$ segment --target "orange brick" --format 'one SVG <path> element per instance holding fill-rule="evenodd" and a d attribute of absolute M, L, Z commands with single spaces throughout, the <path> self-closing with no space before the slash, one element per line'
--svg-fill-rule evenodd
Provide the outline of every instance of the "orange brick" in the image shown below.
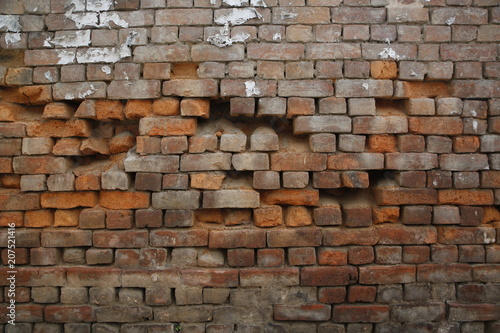
<path fill-rule="evenodd" d="M 164 116 L 179 115 L 180 113 L 180 103 L 179 99 L 175 98 L 163 98 L 165 99 L 160 99 L 154 100 L 153 105 L 153 113 L 156 115 Z"/>
<path fill-rule="evenodd" d="M 23 212 L 15 211 L 11 211 L 13 212 L 0 212 L 0 227 L 7 227 L 9 224 L 14 223 L 16 227 L 20 227 L 23 226 L 23 220 L 24 216 Z"/>
<path fill-rule="evenodd" d="M 114 119 L 123 120 L 124 118 L 124 110 L 123 105 L 121 101 L 111 100 L 97 100 L 95 106 L 96 118 L 100 120 Z"/>
<path fill-rule="evenodd" d="M 453 151 L 456 153 L 462 153 L 475 152 L 479 151 L 480 146 L 480 142 L 479 137 L 475 136 L 459 136 L 453 138 Z"/>
<path fill-rule="evenodd" d="M 438 190 L 438 204 L 466 205 L 492 205 L 494 201 L 493 191 L 488 189 L 477 190 L 473 189 L 471 190 L 463 189 L 459 190 L 451 189 L 444 190 Z"/>
<path fill-rule="evenodd" d="M 140 121 L 140 125 L 139 127 L 141 135 L 158 136 L 192 135 L 196 134 L 197 122 L 196 118 L 165 117 L 156 117 L 152 118 L 142 118 Z"/>
<path fill-rule="evenodd" d="M 484 207 L 484 214 L 483 223 L 488 223 L 496 221 L 500 221 L 500 211 L 494 206 L 487 206 L 489 207 Z"/>
<path fill-rule="evenodd" d="M 397 152 L 397 140 L 396 136 L 387 134 L 381 135 L 372 135 L 368 137 L 367 147 L 370 152 L 379 153 Z"/>
<path fill-rule="evenodd" d="M 125 115 L 127 119 L 139 119 L 145 117 L 151 116 L 153 113 L 153 102 L 150 100 L 128 100 L 124 110 Z"/>
<path fill-rule="evenodd" d="M 283 221 L 282 212 L 282 207 L 277 205 L 273 206 L 270 206 L 254 209 L 254 217 L 255 225 L 259 227 L 273 227 L 277 226 L 282 225 Z"/>
<path fill-rule="evenodd" d="M 181 116 L 199 116 L 206 119 L 209 118 L 210 112 L 210 101 L 207 99 L 190 98 L 186 98 L 181 101 L 180 106 Z"/>
<path fill-rule="evenodd" d="M 418 98 L 427 97 L 446 96 L 450 95 L 448 87 L 446 83 L 442 82 L 419 82 L 399 81 L 395 86 L 395 97 L 404 98 Z"/>
<path fill-rule="evenodd" d="M 319 206 L 319 194 L 318 190 L 306 190 L 284 189 L 278 189 L 280 190 L 261 191 L 261 198 L 262 202 L 269 205 L 282 204 L 298 206 Z"/>
<path fill-rule="evenodd" d="M 5 174 L 1 176 L 0 177 L 0 183 L 2 187 L 12 189 L 20 189 L 20 175 L 10 174 Z"/>
<path fill-rule="evenodd" d="M 54 219 L 54 213 L 50 210 L 38 210 L 34 211 L 26 211 L 24 218 L 24 227 L 40 228 L 49 227 L 53 225 Z"/>
<path fill-rule="evenodd" d="M 222 209 L 200 209 L 195 211 L 195 217 L 196 221 L 201 222 L 213 223 L 217 223 L 221 224 L 224 223 L 224 215 L 223 217 Z"/>
<path fill-rule="evenodd" d="M 375 224 L 386 223 L 386 222 L 391 223 L 397 223 L 399 219 L 400 213 L 400 208 L 398 207 L 373 207 L 372 211 L 373 215 L 373 223 Z"/>
<path fill-rule="evenodd" d="M 225 174 L 221 173 L 199 173 L 195 174 L 191 174 L 190 177 L 191 184 L 191 188 L 215 190 L 220 189 L 225 178 Z"/>
<path fill-rule="evenodd" d="M 54 226 L 57 227 L 74 226 L 78 226 L 79 224 L 79 220 L 80 210 L 76 209 L 77 210 L 56 210 L 54 214 Z"/>
<path fill-rule="evenodd" d="M 150 194 L 146 192 L 133 192 L 111 191 L 100 191 L 100 205 L 106 208 L 113 209 L 131 209 L 148 208 L 150 204 Z"/>
<path fill-rule="evenodd" d="M 79 207 L 94 207 L 98 202 L 98 197 L 97 193 L 93 192 L 54 192 L 50 193 L 41 193 L 41 204 L 43 208 L 48 208 L 69 209 Z"/>
<path fill-rule="evenodd" d="M 371 76 L 375 79 L 394 79 L 398 77 L 398 69 L 397 64 L 396 62 L 388 61 L 373 61 L 370 65 Z"/>
<path fill-rule="evenodd" d="M 99 175 L 91 174 L 86 174 L 80 176 L 76 178 L 75 183 L 75 187 L 76 191 L 85 191 L 100 190 L 101 188 L 100 183 L 101 185 L 100 177 Z"/>
<path fill-rule="evenodd" d="M 307 226 L 312 224 L 312 216 L 310 212 L 307 207 L 301 206 L 291 206 L 287 208 L 285 221 L 286 225 L 290 227 L 294 227 Z"/>
<path fill-rule="evenodd" d="M 89 137 L 92 132 L 92 127 L 89 121 L 82 119 L 72 119 L 67 121 L 57 120 L 53 120 L 42 122 L 33 122 L 28 124 L 27 128 L 27 132 L 28 136 L 33 137 Z"/>

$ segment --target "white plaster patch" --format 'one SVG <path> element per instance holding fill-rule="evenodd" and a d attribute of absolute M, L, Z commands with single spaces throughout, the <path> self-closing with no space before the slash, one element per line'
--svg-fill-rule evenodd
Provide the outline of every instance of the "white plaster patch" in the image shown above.
<path fill-rule="evenodd" d="M 74 9 L 72 7 L 66 14 L 65 12 L 65 17 L 66 17 L 71 20 L 74 21 L 78 29 L 80 29 L 85 26 L 90 26 L 97 27 L 98 25 L 99 20 L 98 15 L 97 13 L 74 13 Z"/>
<path fill-rule="evenodd" d="M 108 66 L 103 66 L 102 68 L 101 66 L 101 71 L 108 75 L 111 74 L 111 68 Z"/>
<path fill-rule="evenodd" d="M 105 27 L 110 28 L 110 23 L 114 23 L 116 25 L 120 27 L 126 28 L 130 25 L 125 20 L 121 19 L 117 13 L 101 13 L 100 16 L 100 22 L 99 27 Z"/>
<path fill-rule="evenodd" d="M 21 41 L 21 34 L 19 33 L 6 33 L 5 36 L 5 41 L 7 45 L 14 44 L 20 41 Z"/>
<path fill-rule="evenodd" d="M 131 56 L 131 50 L 127 45 L 123 44 L 118 48 L 90 48 L 84 51 L 77 51 L 76 58 L 78 63 L 97 63 L 101 62 L 110 63 L 115 63 L 123 58 Z"/>
<path fill-rule="evenodd" d="M 248 4 L 248 0 L 222 0 L 223 3 L 229 6 L 237 7 L 241 7 L 247 4 Z"/>
<path fill-rule="evenodd" d="M 112 0 L 87 0 L 87 10 L 90 11 L 97 11 L 95 12 L 105 11 L 109 10 L 112 6 L 113 2 Z"/>
<path fill-rule="evenodd" d="M 483 234 L 484 239 L 484 243 L 487 244 L 494 243 L 495 241 L 495 237 L 491 238 L 489 238 L 487 233 L 485 231 Z"/>
<path fill-rule="evenodd" d="M 47 46 L 45 42 L 50 45 L 51 44 L 64 47 L 70 47 L 89 46 L 91 42 L 91 30 L 83 30 L 81 31 L 75 31 L 70 33 L 66 35 L 59 36 L 51 40 L 50 37 L 44 42 L 44 46 Z"/>
<path fill-rule="evenodd" d="M 76 51 L 72 50 L 54 50 L 57 52 L 59 59 L 58 64 L 63 64 L 61 65 L 74 63 L 76 54 Z"/>
<path fill-rule="evenodd" d="M 74 6 L 72 8 L 73 10 L 78 12 L 85 11 L 85 0 L 70 0 L 67 6 L 68 7 Z"/>
<path fill-rule="evenodd" d="M 246 96 L 249 97 L 253 95 L 257 95 L 260 94 L 260 90 L 256 87 L 256 85 L 255 81 L 247 81 L 244 83 L 245 85 Z"/>
<path fill-rule="evenodd" d="M 472 122 L 473 129 L 476 133 L 478 129 L 478 124 L 477 120 L 473 119 Z"/>
<path fill-rule="evenodd" d="M 413 70 L 411 70 L 410 75 L 411 76 L 418 76 L 418 74 Z"/>
<path fill-rule="evenodd" d="M 234 8 L 229 14 L 222 15 L 215 19 L 216 24 L 227 25 L 225 24 L 234 25 L 240 25 L 252 19 L 256 18 L 260 19 L 262 17 L 255 8 Z"/>
<path fill-rule="evenodd" d="M 130 46 L 135 42 L 135 40 L 139 35 L 139 33 L 135 31 L 130 31 L 126 39 L 125 44 L 125 45 Z"/>
<path fill-rule="evenodd" d="M 280 33 L 275 33 L 272 38 L 274 42 L 275 41 L 279 41 L 283 38 L 282 37 Z"/>
<path fill-rule="evenodd" d="M 448 25 L 452 25 L 455 21 L 456 17 L 450 17 L 449 19 L 444 22 Z"/>
<path fill-rule="evenodd" d="M 368 90 L 369 88 L 369 84 L 367 83 L 363 83 L 362 86 L 364 89 Z"/>
<path fill-rule="evenodd" d="M 220 29 L 220 33 L 215 35 L 216 36 L 208 36 L 207 41 L 214 45 L 218 47 L 224 47 L 233 45 L 235 43 L 240 42 L 244 42 L 249 38 L 251 37 L 250 34 L 244 33 L 239 33 L 232 37 L 229 36 L 229 30 L 228 25 L 226 25 Z"/>
<path fill-rule="evenodd" d="M 91 95 L 95 93 L 97 90 L 94 85 L 91 84 L 90 87 L 90 89 L 84 92 L 81 93 L 80 92 L 78 97 L 82 99 L 86 98 L 86 97 Z"/>
<path fill-rule="evenodd" d="M 260 7 L 267 7 L 266 2 L 265 4 L 264 0 L 250 0 L 250 4 L 251 6 Z"/>
<path fill-rule="evenodd" d="M 403 59 L 404 58 L 400 56 L 391 48 L 385 48 L 379 53 L 379 57 L 382 59 L 386 59 L 391 58 L 397 60 Z"/>
<path fill-rule="evenodd" d="M 410 7 L 417 8 L 421 8 L 425 6 L 418 0 L 412 2 L 405 0 L 389 0 L 389 2 L 386 6 L 386 8 L 406 8 Z"/>
<path fill-rule="evenodd" d="M 7 31 L 14 32 L 20 32 L 21 30 L 21 26 L 19 22 L 19 18 L 18 16 L 10 15 L 0 15 L 0 29 L 4 27 L 5 27 Z"/>

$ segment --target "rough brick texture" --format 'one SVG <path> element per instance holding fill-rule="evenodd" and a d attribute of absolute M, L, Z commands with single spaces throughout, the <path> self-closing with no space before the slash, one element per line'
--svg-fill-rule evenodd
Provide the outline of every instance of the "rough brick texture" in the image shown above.
<path fill-rule="evenodd" d="M 327 333 L 438 332 L 500 332 L 500 72 L 499 51 L 500 11 L 495 0 L 0 0 L 0 257 L 0 332 L 93 332 L 132 333 L 173 332 L 306 332 Z M 15 303 L 15 326 L 8 306 Z"/>

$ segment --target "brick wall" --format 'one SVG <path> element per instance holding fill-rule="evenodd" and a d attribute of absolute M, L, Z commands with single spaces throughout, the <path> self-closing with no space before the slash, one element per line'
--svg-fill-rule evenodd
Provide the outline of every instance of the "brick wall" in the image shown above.
<path fill-rule="evenodd" d="M 0 270 L 0 332 L 118 332 L 122 333 L 171 332 L 316 332 L 320 333 L 399 332 L 497 333 L 500 328 L 500 92 L 499 70 L 500 8 L 495 0 L 58 0 L 9 0 L 0 2 L 0 242 L 3 266 Z M 10 319 L 8 225 L 15 225 L 16 326 L 6 324 Z"/>

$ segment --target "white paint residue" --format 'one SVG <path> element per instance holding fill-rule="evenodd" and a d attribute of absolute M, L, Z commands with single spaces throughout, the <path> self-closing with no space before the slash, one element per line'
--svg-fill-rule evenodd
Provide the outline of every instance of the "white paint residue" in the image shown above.
<path fill-rule="evenodd" d="M 210 0 L 210 4 L 212 5 L 216 5 L 217 0 Z"/>
<path fill-rule="evenodd" d="M 369 88 L 369 84 L 367 83 L 363 83 L 362 86 L 364 89 L 368 90 Z"/>
<path fill-rule="evenodd" d="M 280 41 L 282 37 L 280 33 L 275 33 L 273 36 L 273 41 Z"/>
<path fill-rule="evenodd" d="M 227 25 L 225 24 L 234 25 L 240 25 L 252 19 L 256 18 L 261 19 L 262 17 L 255 8 L 237 8 L 239 9 L 234 8 L 229 14 L 222 15 L 215 19 L 216 24 Z"/>
<path fill-rule="evenodd" d="M 111 74 L 111 68 L 108 66 L 103 66 L 101 69 L 101 71 L 108 75 Z"/>
<path fill-rule="evenodd" d="M 405 0 L 389 0 L 389 2 L 387 6 L 386 4 L 386 8 L 406 8 L 411 7 L 422 8 L 423 6 L 423 4 L 419 1 L 415 1 L 413 2 Z"/>
<path fill-rule="evenodd" d="M 473 119 L 472 121 L 473 129 L 476 133 L 478 129 L 478 124 L 477 120 Z"/>
<path fill-rule="evenodd" d="M 151 276 L 151 278 L 153 282 L 157 282 L 159 279 L 159 277 L 157 273 L 153 273 Z"/>
<path fill-rule="evenodd" d="M 131 56 L 131 51 L 129 47 L 124 44 L 117 48 L 90 48 L 85 51 L 77 51 L 76 58 L 78 63 L 97 63 L 101 62 L 110 63 L 115 63 L 123 58 Z"/>
<path fill-rule="evenodd" d="M 397 60 L 399 60 L 403 58 L 404 57 L 399 56 L 392 48 L 384 48 L 379 54 L 380 58 L 383 59 L 391 58 Z"/>
<path fill-rule="evenodd" d="M 63 64 L 61 65 L 74 63 L 76 54 L 77 53 L 73 50 L 54 50 L 56 51 L 59 58 L 58 64 Z"/>
<path fill-rule="evenodd" d="M 434 179 L 432 183 L 435 187 L 439 184 L 438 183 L 436 179 Z"/>
<path fill-rule="evenodd" d="M 396 21 L 400 22 L 409 18 L 408 17 L 405 13 L 405 15 L 397 16 L 396 16 L 395 20 L 396 18 Z"/>
<path fill-rule="evenodd" d="M 413 70 L 411 70 L 410 76 L 418 76 L 418 74 Z"/>
<path fill-rule="evenodd" d="M 281 15 L 281 19 L 283 20 L 288 19 L 292 19 L 298 16 L 298 14 L 290 12 L 282 12 Z"/>
<path fill-rule="evenodd" d="M 262 7 L 267 7 L 266 2 L 265 4 L 264 0 L 250 0 L 250 4 L 251 6 Z"/>
<path fill-rule="evenodd" d="M 74 99 L 74 95 L 70 93 L 66 93 L 64 98 L 66 99 L 64 100 L 72 100 Z"/>
<path fill-rule="evenodd" d="M 98 26 L 99 18 L 97 13 L 74 13 L 74 8 L 71 8 L 66 14 L 65 12 L 65 17 L 66 17 L 71 20 L 74 21 L 78 29 L 80 29 L 85 26 L 91 26 L 96 27 Z"/>
<path fill-rule="evenodd" d="M 243 84 L 245 84 L 246 96 L 249 97 L 253 95 L 257 95 L 260 94 L 260 90 L 256 87 L 255 81 L 247 81 Z"/>
<path fill-rule="evenodd" d="M 56 37 L 55 39 L 47 38 L 44 42 L 44 46 L 48 46 L 55 45 L 65 47 L 70 47 L 89 46 L 91 42 L 91 34 L 90 30 L 79 31 L 71 32 L 72 34 L 65 35 Z"/>
<path fill-rule="evenodd" d="M 135 42 L 135 40 L 139 34 L 138 32 L 134 31 L 130 31 L 126 39 L 125 44 L 125 45 L 130 46 Z"/>
<path fill-rule="evenodd" d="M 7 45 L 13 44 L 18 42 L 21 41 L 21 34 L 19 33 L 6 33 L 5 36 L 5 41 Z"/>
<path fill-rule="evenodd" d="M 112 5 L 113 1 L 111 0 L 87 0 L 87 10 L 90 11 L 95 11 L 97 12 L 106 11 L 110 9 Z"/>
<path fill-rule="evenodd" d="M 229 6 L 237 7 L 241 7 L 247 4 L 248 4 L 248 0 L 222 0 L 223 3 Z"/>
<path fill-rule="evenodd" d="M 67 7 L 69 7 L 73 6 L 72 9 L 73 10 L 78 12 L 85 11 L 85 0 L 70 0 L 70 1 Z"/>
<path fill-rule="evenodd" d="M 456 17 L 450 17 L 449 19 L 444 22 L 448 25 L 452 25 L 455 21 Z"/>
<path fill-rule="evenodd" d="M 53 82 L 54 81 L 52 76 L 51 75 L 50 71 L 48 71 L 44 73 L 44 77 L 51 82 Z"/>
<path fill-rule="evenodd" d="M 84 92 L 80 93 L 79 94 L 79 98 L 84 99 L 88 96 L 89 96 L 95 93 L 97 90 L 94 85 L 91 84 L 90 87 L 90 89 Z"/>
<path fill-rule="evenodd" d="M 472 116 L 475 116 L 473 117 L 477 116 L 477 112 L 475 110 L 471 110 L 470 112 Z"/>
<path fill-rule="evenodd" d="M 130 25 L 127 24 L 129 23 L 122 19 L 121 19 L 117 13 L 101 13 L 100 16 L 100 23 L 99 27 L 105 27 L 110 28 L 110 23 L 114 23 L 116 25 L 120 27 L 126 28 Z"/>
<path fill-rule="evenodd" d="M 232 37 L 229 36 L 229 28 L 227 24 L 225 26 L 220 29 L 220 33 L 215 35 L 216 36 L 208 36 L 207 41 L 214 45 L 218 47 L 224 47 L 233 45 L 235 43 L 240 42 L 244 42 L 249 38 L 251 37 L 250 34 L 244 33 L 239 33 Z"/>
<path fill-rule="evenodd" d="M 484 239 L 484 243 L 487 244 L 496 242 L 495 241 L 495 237 L 491 238 L 490 239 L 485 231 L 483 234 Z"/>
<path fill-rule="evenodd" d="M 6 30 L 12 32 L 20 32 L 21 30 L 21 26 L 19 22 L 19 18 L 18 16 L 10 15 L 0 15 L 0 29 L 6 26 Z"/>

